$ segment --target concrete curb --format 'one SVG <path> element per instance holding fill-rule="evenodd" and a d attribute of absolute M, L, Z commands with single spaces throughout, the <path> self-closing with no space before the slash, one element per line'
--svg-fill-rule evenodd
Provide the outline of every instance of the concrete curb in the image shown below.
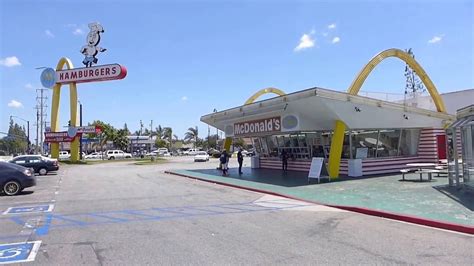
<path fill-rule="evenodd" d="M 197 180 L 231 187 L 266 194 L 292 199 L 296 200 L 345 210 L 364 214 L 379 217 L 411 223 L 432 227 L 453 231 L 474 235 L 474 227 L 446 222 L 444 222 L 413 216 L 400 214 L 359 207 L 325 204 L 318 202 L 291 196 L 279 193 L 237 185 L 227 183 L 223 182 L 210 180 L 189 175 L 178 173 L 171 171 L 165 171 L 165 173 L 184 177 Z"/>

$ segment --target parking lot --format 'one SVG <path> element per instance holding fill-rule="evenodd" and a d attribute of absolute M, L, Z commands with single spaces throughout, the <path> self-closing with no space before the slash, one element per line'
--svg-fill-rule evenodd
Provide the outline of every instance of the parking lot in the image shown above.
<path fill-rule="evenodd" d="M 139 166 L 126 161 L 92 165 L 62 165 L 58 173 L 38 177 L 38 185 L 24 191 L 21 195 L 12 197 L 0 196 L 0 263 L 24 256 L 27 261 L 30 254 L 19 254 L 26 250 L 32 251 L 34 264 L 103 265 L 128 264 L 132 265 L 155 264 L 368 264 L 398 264 L 413 263 L 436 264 L 468 264 L 472 262 L 474 245 L 471 236 L 387 220 L 312 204 L 251 192 L 166 174 L 165 169 L 192 169 L 215 168 L 218 163 L 214 158 L 208 162 L 194 163 L 192 157 L 173 157 L 165 163 Z M 4 246 L 20 242 L 24 246 Z M 235 158 L 231 163 L 231 168 L 235 167 Z M 246 157 L 245 166 L 250 163 Z"/>

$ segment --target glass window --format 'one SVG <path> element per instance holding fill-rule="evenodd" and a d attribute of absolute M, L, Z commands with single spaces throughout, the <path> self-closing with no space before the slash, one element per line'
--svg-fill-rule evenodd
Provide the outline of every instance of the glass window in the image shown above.
<path fill-rule="evenodd" d="M 376 154 L 376 150 L 378 135 L 378 130 L 353 130 L 351 136 L 352 134 L 352 153 L 355 158 L 375 158 Z"/>
<path fill-rule="evenodd" d="M 345 134 L 343 143 L 343 147 L 342 154 L 341 158 L 349 159 L 350 157 L 350 146 L 349 135 L 349 131 L 346 131 Z"/>
<path fill-rule="evenodd" d="M 400 136 L 400 130 L 398 129 L 383 129 L 379 131 L 378 146 L 376 153 L 376 157 L 393 157 L 398 155 L 398 148 Z"/>
<path fill-rule="evenodd" d="M 399 147 L 398 155 L 405 156 L 412 156 L 417 155 L 418 146 L 420 133 L 421 129 L 402 129 L 400 142 Z"/>
<path fill-rule="evenodd" d="M 278 147 L 278 143 L 277 136 L 267 136 L 266 139 L 267 146 L 268 148 L 268 152 L 270 157 L 278 157 L 279 155 Z"/>

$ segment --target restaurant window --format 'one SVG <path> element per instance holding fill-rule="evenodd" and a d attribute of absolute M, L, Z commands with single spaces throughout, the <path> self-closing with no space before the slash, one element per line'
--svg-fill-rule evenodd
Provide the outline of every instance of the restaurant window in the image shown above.
<path fill-rule="evenodd" d="M 378 143 L 378 147 L 376 151 L 376 157 L 393 157 L 398 155 L 398 150 L 400 135 L 400 130 L 398 129 L 381 129 L 379 134 Z"/>
<path fill-rule="evenodd" d="M 417 155 L 418 146 L 420 133 L 422 131 L 419 129 L 402 129 L 399 147 L 398 155 L 403 156 L 413 156 Z"/>
<path fill-rule="evenodd" d="M 268 149 L 268 153 L 269 157 L 279 157 L 278 144 L 277 136 L 266 136 L 265 138 L 267 145 Z"/>
<path fill-rule="evenodd" d="M 344 136 L 343 145 L 342 155 L 341 158 L 348 159 L 350 158 L 350 153 L 351 155 L 350 148 L 350 142 L 349 140 L 350 136 L 350 132 L 348 131 L 346 131 Z"/>
<path fill-rule="evenodd" d="M 377 141 L 378 137 L 378 130 L 355 130 L 351 132 L 352 140 L 352 152 L 353 156 L 357 159 L 370 158 L 375 158 L 376 154 Z"/>

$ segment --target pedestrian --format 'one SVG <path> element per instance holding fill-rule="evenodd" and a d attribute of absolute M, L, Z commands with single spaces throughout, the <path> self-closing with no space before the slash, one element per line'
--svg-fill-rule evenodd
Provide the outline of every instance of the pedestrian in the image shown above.
<path fill-rule="evenodd" d="M 239 166 L 239 175 L 243 174 L 242 170 L 243 158 L 242 152 L 242 148 L 239 148 L 239 150 L 237 154 L 237 158 Z"/>
<path fill-rule="evenodd" d="M 285 172 L 287 171 L 288 163 L 288 156 L 289 158 L 288 154 L 284 148 L 281 153 L 282 166 L 282 170 Z"/>
<path fill-rule="evenodd" d="M 225 176 L 227 175 L 228 168 L 228 155 L 226 151 L 227 150 L 223 150 L 223 152 L 221 154 L 220 160 L 222 172 L 222 175 Z"/>

